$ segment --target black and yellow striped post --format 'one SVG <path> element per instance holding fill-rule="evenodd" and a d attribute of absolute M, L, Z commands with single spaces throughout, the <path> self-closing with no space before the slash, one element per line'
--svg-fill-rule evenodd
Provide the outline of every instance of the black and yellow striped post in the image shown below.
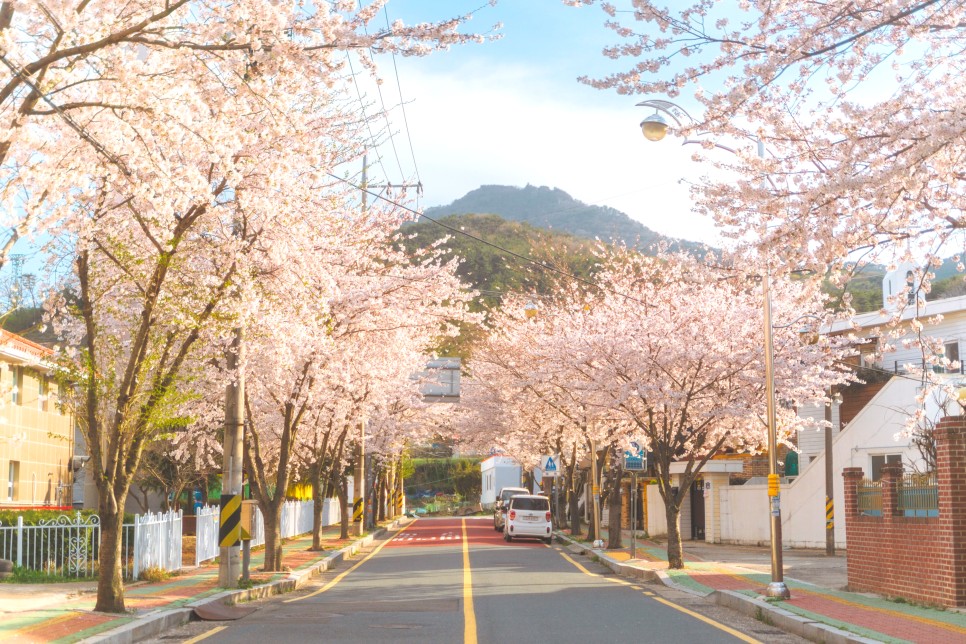
<path fill-rule="evenodd" d="M 831 531 L 834 527 L 834 503 L 832 498 L 826 497 L 826 529 Z"/>
<path fill-rule="evenodd" d="M 220 512 L 219 545 L 222 548 L 238 547 L 241 536 L 240 524 L 241 522 L 241 511 L 242 499 L 241 495 L 223 494 L 220 498 Z"/>

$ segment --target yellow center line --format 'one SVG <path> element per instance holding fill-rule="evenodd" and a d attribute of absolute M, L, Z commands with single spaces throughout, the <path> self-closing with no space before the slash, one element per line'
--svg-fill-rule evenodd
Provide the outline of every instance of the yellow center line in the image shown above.
<path fill-rule="evenodd" d="M 591 572 L 579 563 L 573 559 L 568 555 L 560 551 L 561 556 L 574 565 L 577 569 L 586 574 L 593 577 L 599 577 L 600 575 Z"/>
<path fill-rule="evenodd" d="M 184 641 L 183 644 L 194 644 L 211 636 L 229 627 L 223 625 L 214 628 L 202 634 L 190 639 Z"/>
<path fill-rule="evenodd" d="M 282 603 L 290 603 L 303 600 L 320 594 L 325 592 L 337 584 L 345 577 L 378 553 L 384 547 L 394 539 L 404 528 L 400 527 L 393 536 L 386 540 L 376 548 L 368 555 L 350 568 L 337 576 L 334 579 L 318 590 L 306 595 L 286 600 Z M 411 527 L 418 519 L 414 519 L 414 521 L 408 524 L 405 528 Z"/>
<path fill-rule="evenodd" d="M 466 519 L 462 519 L 462 526 L 463 556 L 463 589 L 464 611 L 464 644 L 477 644 L 477 631 L 475 611 L 473 603 L 472 590 L 472 576 L 469 555 L 469 544 L 466 525 Z"/>
<path fill-rule="evenodd" d="M 734 636 L 742 641 L 752 644 L 763 644 L 758 640 L 754 639 L 738 631 L 704 616 L 659 597 L 647 591 L 643 591 L 643 594 L 650 596 L 655 600 L 717 628 Z M 566 554 L 560 551 L 561 556 L 563 557 L 582 572 L 593 577 L 599 577 L 602 576 L 591 572 L 586 568 Z M 634 587 L 634 584 L 608 577 L 607 580 L 624 585 Z"/>
<path fill-rule="evenodd" d="M 761 642 L 743 633 L 688 609 L 673 603 L 661 597 L 653 596 L 654 600 L 686 614 L 730 634 L 739 639 L 750 644 L 762 644 Z"/>

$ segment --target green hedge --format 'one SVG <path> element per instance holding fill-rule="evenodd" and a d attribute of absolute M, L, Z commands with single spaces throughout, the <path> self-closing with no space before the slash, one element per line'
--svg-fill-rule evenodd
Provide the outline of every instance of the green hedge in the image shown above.
<path fill-rule="evenodd" d="M 96 510 L 88 509 L 82 510 L 0 510 L 0 526 L 16 526 L 18 517 L 23 517 L 23 525 L 28 526 L 39 526 L 41 521 L 49 521 L 57 518 L 61 516 L 66 516 L 74 520 L 78 511 L 85 520 L 89 517 L 97 514 Z M 124 518 L 124 523 L 133 523 L 135 514 L 125 513 Z"/>

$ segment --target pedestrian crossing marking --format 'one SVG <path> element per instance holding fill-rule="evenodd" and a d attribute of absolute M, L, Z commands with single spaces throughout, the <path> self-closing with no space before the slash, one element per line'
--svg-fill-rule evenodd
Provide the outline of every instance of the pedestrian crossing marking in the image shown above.
<path fill-rule="evenodd" d="M 461 535 L 447 532 L 439 536 L 418 536 L 419 533 L 400 533 L 395 539 L 395 541 L 419 542 L 432 541 L 463 540 L 462 539 Z"/>

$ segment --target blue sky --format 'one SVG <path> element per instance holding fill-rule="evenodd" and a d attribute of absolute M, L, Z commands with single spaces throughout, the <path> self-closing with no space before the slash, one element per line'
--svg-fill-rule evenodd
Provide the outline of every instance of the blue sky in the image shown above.
<path fill-rule="evenodd" d="M 691 152 L 672 139 L 650 144 L 641 136 L 637 123 L 648 113 L 634 105 L 645 97 L 630 97 L 591 88 L 576 81 L 580 75 L 600 76 L 629 65 L 629 61 L 610 61 L 600 51 L 617 39 L 603 24 L 605 16 L 597 7 L 567 7 L 559 0 L 503 0 L 494 7 L 483 7 L 467 28 L 484 33 L 496 22 L 503 22 L 500 41 L 462 46 L 424 58 L 395 58 L 408 124 L 408 138 L 400 109 L 392 58 L 381 56 L 384 104 L 390 109 L 399 161 L 387 145 L 380 147 L 381 160 L 370 158 L 375 176 L 397 183 L 418 175 L 425 187 L 421 207 L 445 204 L 484 184 L 543 185 L 560 188 L 584 202 L 615 207 L 659 233 L 698 241 L 721 243 L 710 221 L 691 213 L 687 188 L 678 182 L 682 177 L 697 178 L 705 171 L 690 160 Z M 390 0 L 388 7 L 389 20 L 419 21 L 443 18 L 479 7 L 483 0 Z"/>

